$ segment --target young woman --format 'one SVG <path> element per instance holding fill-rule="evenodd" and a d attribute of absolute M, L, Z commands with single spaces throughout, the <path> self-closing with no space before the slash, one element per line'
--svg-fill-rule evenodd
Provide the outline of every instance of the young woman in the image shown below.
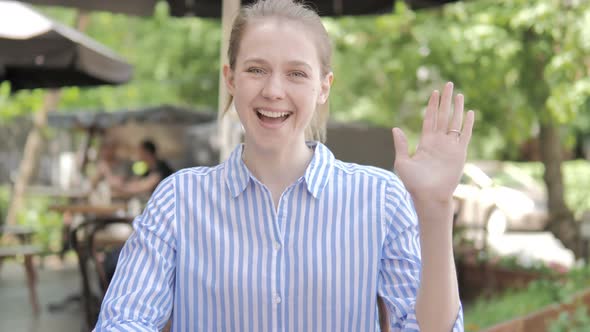
<path fill-rule="evenodd" d="M 453 85 L 447 83 L 441 97 L 434 91 L 428 104 L 419 147 L 413 156 L 409 157 L 406 138 L 400 129 L 393 129 L 396 151 L 396 174 L 375 168 L 345 163 L 335 159 L 327 147 L 316 140 L 325 127 L 325 108 L 333 78 L 330 66 L 331 48 L 327 33 L 316 13 L 290 0 L 267 0 L 242 8 L 234 23 L 229 48 L 229 64 L 224 67 L 225 79 L 245 132 L 245 139 L 227 161 L 215 167 L 185 169 L 162 181 L 143 213 L 134 222 L 135 231 L 123 249 L 116 273 L 104 300 L 96 331 L 158 331 L 172 318 L 172 331 L 374 331 L 378 329 L 377 299 L 391 331 L 463 331 L 463 325 L 452 250 L 452 193 L 460 178 L 474 121 L 473 111 L 468 113 L 463 124 L 463 96 L 456 95 L 452 111 Z"/>

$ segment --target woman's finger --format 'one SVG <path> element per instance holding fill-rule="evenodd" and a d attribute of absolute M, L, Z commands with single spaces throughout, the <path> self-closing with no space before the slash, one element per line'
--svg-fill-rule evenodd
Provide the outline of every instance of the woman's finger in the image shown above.
<path fill-rule="evenodd" d="M 446 134 L 448 129 L 449 117 L 451 106 L 453 91 L 453 82 L 449 82 L 445 85 L 439 107 L 437 112 L 436 123 L 436 127 L 437 131 Z"/>
<path fill-rule="evenodd" d="M 394 143 L 394 168 L 398 169 L 397 168 L 398 162 L 405 160 L 409 158 L 408 143 L 404 133 L 400 128 L 393 128 L 392 131 Z"/>
<path fill-rule="evenodd" d="M 439 96 L 440 94 L 438 90 L 432 92 L 429 100 L 424 117 L 422 132 L 424 134 L 434 131 L 436 127 L 436 111 L 439 105 Z"/>
<path fill-rule="evenodd" d="M 448 127 L 447 131 L 459 131 L 455 134 L 459 136 L 462 126 L 463 117 L 464 109 L 464 97 L 462 94 L 458 94 L 454 99 L 454 110 L 449 127 Z"/>
<path fill-rule="evenodd" d="M 463 128 L 461 132 L 460 141 L 465 144 L 469 144 L 472 135 L 473 125 L 474 127 L 475 116 L 474 111 L 471 110 L 467 113 L 466 117 L 464 125 L 463 123 Z"/>

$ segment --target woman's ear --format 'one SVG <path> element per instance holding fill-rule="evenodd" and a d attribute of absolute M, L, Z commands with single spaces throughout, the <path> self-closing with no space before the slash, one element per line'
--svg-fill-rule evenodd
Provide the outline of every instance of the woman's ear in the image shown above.
<path fill-rule="evenodd" d="M 223 74 L 226 86 L 229 93 L 229 94 L 234 95 L 234 91 L 235 87 L 234 82 L 234 75 L 233 70 L 228 66 L 230 65 L 224 65 L 223 70 Z"/>
<path fill-rule="evenodd" d="M 318 104 L 324 104 L 327 102 L 330 92 L 331 86 L 333 82 L 334 76 L 332 72 L 330 72 L 322 79 L 320 88 L 320 92 L 318 100 Z"/>

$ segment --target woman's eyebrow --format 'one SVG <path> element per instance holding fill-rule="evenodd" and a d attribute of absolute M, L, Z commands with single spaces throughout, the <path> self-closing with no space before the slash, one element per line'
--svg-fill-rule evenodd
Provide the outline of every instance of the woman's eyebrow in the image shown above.
<path fill-rule="evenodd" d="M 249 58 L 251 59 L 246 59 L 244 62 L 244 64 L 252 63 L 259 64 L 267 64 L 268 62 L 261 58 Z"/>
<path fill-rule="evenodd" d="M 292 60 L 287 62 L 288 65 L 292 66 L 305 67 L 307 70 L 312 71 L 312 68 L 307 62 L 299 60 Z M 256 64 L 268 64 L 268 61 L 265 60 L 261 58 L 249 58 L 244 61 L 244 64 L 251 64 L 249 63 Z"/>
<path fill-rule="evenodd" d="M 295 60 L 293 60 L 288 62 L 289 65 L 298 66 L 306 67 L 307 70 L 312 71 L 312 67 L 307 63 L 303 61 Z"/>

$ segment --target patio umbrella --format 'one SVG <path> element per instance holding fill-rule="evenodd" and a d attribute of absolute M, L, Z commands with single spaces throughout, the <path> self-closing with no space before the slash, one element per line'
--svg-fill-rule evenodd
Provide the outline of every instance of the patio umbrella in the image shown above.
<path fill-rule="evenodd" d="M 349 16 L 379 14 L 387 13 L 392 11 L 396 0 L 306 0 L 305 2 L 309 4 L 322 16 Z M 222 1 L 216 0 L 167 0 L 170 8 L 171 15 L 176 16 L 189 16 L 210 17 L 217 18 L 222 16 Z M 455 1 L 457 0 L 406 0 L 405 3 L 413 9 L 436 7 L 446 3 Z M 255 2 L 257 0 L 241 0 L 241 4 L 247 4 Z M 47 2 L 52 0 L 43 0 Z"/>
<path fill-rule="evenodd" d="M 106 11 L 131 15 L 142 16 L 152 16 L 157 0 L 24 0 L 23 2 L 31 3 L 36 5 L 61 6 L 74 8 L 91 11 Z"/>
<path fill-rule="evenodd" d="M 123 1 L 117 0 L 24 0 L 27 2 L 40 5 L 63 6 L 77 8 L 87 10 L 97 10 L 141 16 L 148 16 L 152 15 L 154 7 L 159 0 L 127 0 Z M 393 7 L 394 0 L 316 0 L 307 2 L 317 9 L 321 15 L 330 16 L 353 15 L 373 14 L 382 12 L 391 11 Z M 222 1 L 218 0 L 166 0 L 169 5 L 171 16 L 191 16 L 219 18 L 222 14 Z M 254 0 L 242 0 L 241 3 L 246 4 L 254 2 Z M 424 2 L 437 2 L 435 1 L 421 1 Z"/>
<path fill-rule="evenodd" d="M 40 0 L 23 0 L 27 2 L 40 5 L 63 6 L 89 10 L 107 11 L 139 16 L 151 16 L 158 0 Z M 363 15 L 384 13 L 392 11 L 395 0 L 306 0 L 323 16 Z M 169 5 L 171 16 L 188 16 L 209 17 L 218 18 L 222 16 L 222 0 L 165 0 Z M 430 7 L 435 7 L 454 0 L 406 0 L 405 2 L 414 9 Z M 242 0 L 241 4 L 247 4 L 255 0 Z"/>
<path fill-rule="evenodd" d="M 212 110 L 206 109 L 195 110 L 183 107 L 168 105 L 161 105 L 159 106 L 146 107 L 139 109 L 122 109 L 110 112 L 90 110 L 82 110 L 75 112 L 54 112 L 48 115 L 48 125 L 52 127 L 63 129 L 105 130 L 117 126 L 124 126 L 130 124 L 136 124 L 145 125 L 150 124 L 171 125 L 176 124 L 193 125 L 210 122 L 216 120 L 216 115 Z"/>
<path fill-rule="evenodd" d="M 395 0 L 366 0 L 362 1 L 356 0 L 315 0 L 311 1 L 307 1 L 320 15 L 325 16 L 360 15 L 375 14 L 387 12 L 391 12 Z M 167 0 L 170 7 L 171 16 L 188 16 L 211 17 L 217 18 L 222 16 L 222 1 L 214 0 Z M 242 0 L 241 4 L 247 4 L 255 2 L 255 0 Z"/>
<path fill-rule="evenodd" d="M 0 59 L 0 81 L 10 81 L 12 90 L 39 88 L 54 88 L 66 86 L 91 86 L 107 84 L 121 84 L 131 80 L 133 67 L 109 49 L 74 29 L 67 27 L 44 16 L 28 6 L 16 1 L 0 1 Z"/>

